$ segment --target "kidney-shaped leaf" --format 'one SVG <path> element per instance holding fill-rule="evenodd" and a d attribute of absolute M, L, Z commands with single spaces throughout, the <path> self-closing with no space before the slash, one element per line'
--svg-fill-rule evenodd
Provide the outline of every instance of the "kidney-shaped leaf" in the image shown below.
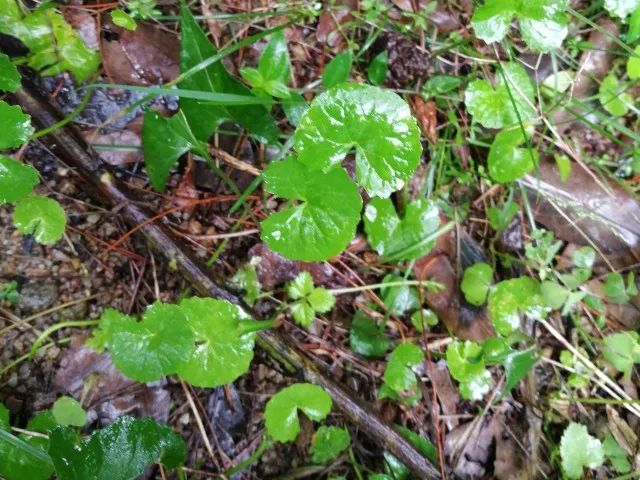
<path fill-rule="evenodd" d="M 520 148 L 519 146 L 526 141 L 525 134 L 530 134 L 518 126 L 511 129 L 507 129 L 502 131 L 497 134 L 492 144 L 487 158 L 489 173 L 494 180 L 501 183 L 508 183 L 519 178 L 533 170 L 537 164 L 539 157 L 538 152 L 528 147 Z"/>
<path fill-rule="evenodd" d="M 424 255 L 433 248 L 435 241 L 434 234 L 438 229 L 440 222 L 439 210 L 435 204 L 425 199 L 418 199 L 408 204 L 403 215 L 399 217 L 390 199 L 374 199 L 366 206 L 364 217 L 365 228 L 370 244 L 381 255 L 393 260 L 409 260 L 418 258 Z"/>
<path fill-rule="evenodd" d="M 360 218 L 362 203 L 357 187 L 342 168 L 335 168 L 325 173 L 318 171 L 311 171 L 295 158 L 289 157 L 283 161 L 271 163 L 263 173 L 266 189 L 280 197 L 301 202 L 273 214 L 262 223 L 262 239 L 267 242 L 271 249 L 290 259 L 308 261 L 325 260 L 340 253 L 346 247 L 353 237 Z"/>
<path fill-rule="evenodd" d="M 38 173 L 33 167 L 4 156 L 0 156 L 0 204 L 8 202 L 15 202 L 27 196 L 39 182 Z"/>
<path fill-rule="evenodd" d="M 190 358 L 178 368 L 178 374 L 181 378 L 198 387 L 215 387 L 232 382 L 247 371 L 253 356 L 254 343 L 256 334 L 247 327 L 248 322 L 255 324 L 241 308 L 226 301 L 207 298 L 189 298 L 181 302 L 180 307 L 195 335 L 196 347 L 191 353 Z"/>
<path fill-rule="evenodd" d="M 523 67 L 516 63 L 505 63 L 502 72 L 496 72 L 495 89 L 487 80 L 475 80 L 468 87 L 465 93 L 465 105 L 476 121 L 487 128 L 501 128 L 519 123 L 533 117 L 536 112 L 533 106 L 535 91 L 532 83 Z"/>
<path fill-rule="evenodd" d="M 31 124 L 29 115 L 23 113 L 20 107 L 16 105 L 10 105 L 3 101 L 0 101 L 0 150 L 19 147 L 29 139 L 34 130 Z"/>
<path fill-rule="evenodd" d="M 65 213 L 61 206 L 54 200 L 44 197 L 36 196 L 32 196 L 19 201 L 14 211 L 13 218 L 14 224 L 18 231 L 26 235 L 32 235 L 38 243 L 49 245 L 56 243 L 63 235 L 66 224 L 66 218 Z"/>
<path fill-rule="evenodd" d="M 331 410 L 332 402 L 331 398 L 321 387 L 310 384 L 294 384 L 279 391 L 268 401 L 265 410 L 265 426 L 269 435 L 279 442 L 294 441 L 300 429 L 298 410 L 302 411 L 309 419 L 317 421 L 323 420 Z"/>
<path fill-rule="evenodd" d="M 194 347 L 194 335 L 180 307 L 174 305 L 155 303 L 146 310 L 141 321 L 112 309 L 105 310 L 100 321 L 100 328 L 104 332 L 105 344 L 111 354 L 115 366 L 126 376 L 141 382 L 154 381 L 176 372 L 181 365 L 189 359 Z"/>
<path fill-rule="evenodd" d="M 393 92 L 376 87 L 359 84 L 341 84 L 318 96 L 303 116 L 294 136 L 295 145 L 300 161 L 313 170 L 327 170 L 342 162 L 346 154 L 355 148 L 356 154 L 356 172 L 359 182 L 371 196 L 387 197 L 393 192 L 401 188 L 417 167 L 421 153 L 420 132 L 407 104 L 403 99 Z"/>
<path fill-rule="evenodd" d="M 535 318 L 543 317 L 546 313 L 547 308 L 541 294 L 539 282 L 529 277 L 520 277 L 515 279 L 506 280 L 498 283 L 491 291 L 488 297 L 488 312 L 497 332 L 506 336 L 519 327 L 522 313 Z"/>
<path fill-rule="evenodd" d="M 117 419 L 114 423 L 93 433 L 87 441 L 81 441 L 73 430 L 67 427 L 59 426 L 50 432 L 49 454 L 55 466 L 58 480 L 131 480 L 142 475 L 146 466 L 159 461 L 169 469 L 176 468 L 186 460 L 186 446 L 183 439 L 167 426 L 161 425 L 148 418 L 140 419 L 125 416 Z"/>

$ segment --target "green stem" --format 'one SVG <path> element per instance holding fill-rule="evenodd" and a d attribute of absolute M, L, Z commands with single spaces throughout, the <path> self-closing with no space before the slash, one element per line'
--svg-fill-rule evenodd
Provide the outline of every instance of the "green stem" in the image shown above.
<path fill-rule="evenodd" d="M 239 326 L 240 334 L 243 335 L 247 333 L 256 332 L 266 330 L 274 326 L 276 321 L 275 319 L 262 321 L 248 320 L 240 321 Z"/>
<path fill-rule="evenodd" d="M 434 281 L 426 280 L 421 281 L 415 280 L 406 280 L 404 281 L 396 281 L 379 283 L 360 286 L 356 287 L 352 287 L 333 289 L 328 290 L 331 294 L 336 295 L 359 292 L 397 286 L 422 286 L 432 291 L 439 291 L 443 286 L 439 283 Z"/>
<path fill-rule="evenodd" d="M 349 447 L 348 451 L 349 455 L 350 462 L 352 465 L 354 469 L 354 471 L 358 480 L 364 480 L 364 478 L 357 462 L 352 447 Z"/>
<path fill-rule="evenodd" d="M 81 327 L 98 325 L 100 320 L 85 320 L 83 321 L 72 321 L 62 322 L 51 326 L 42 332 L 36 340 L 33 345 L 29 353 L 29 357 L 33 358 L 34 355 L 46 338 L 56 331 L 63 328 L 72 327 Z"/>
<path fill-rule="evenodd" d="M 225 472 L 225 477 L 230 477 L 242 471 L 261 457 L 268 448 L 270 448 L 273 442 L 270 437 L 266 437 L 258 447 L 247 459 L 236 466 L 231 468 Z"/>
<path fill-rule="evenodd" d="M 30 138 L 30 141 L 37 139 L 41 137 L 49 134 L 57 129 L 62 127 L 76 119 L 76 118 L 85 108 L 90 100 L 93 90 L 90 86 L 87 91 L 79 105 L 68 115 L 64 118 L 58 122 L 46 128 L 34 133 Z"/>

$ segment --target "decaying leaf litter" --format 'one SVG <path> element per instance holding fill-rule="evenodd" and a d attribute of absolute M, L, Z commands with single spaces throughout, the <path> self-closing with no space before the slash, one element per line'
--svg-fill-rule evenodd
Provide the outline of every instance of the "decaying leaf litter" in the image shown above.
<path fill-rule="evenodd" d="M 107 478 L 136 478 L 147 464 L 146 477 L 210 478 L 224 473 L 235 478 L 410 478 L 411 473 L 389 450 L 422 455 L 434 465 L 423 474 L 451 478 L 634 478 L 637 474 L 637 426 L 638 294 L 634 275 L 640 231 L 635 190 L 637 173 L 636 46 L 640 31 L 640 8 L 633 2 L 535 1 L 529 5 L 496 0 L 484 2 L 339 2 L 328 4 L 260 4 L 245 1 L 183 6 L 140 1 L 121 5 L 76 3 L 29 13 L 12 0 L 0 4 L 0 24 L 3 73 L 20 64 L 20 76 L 0 75 L 2 90 L 12 92 L 21 84 L 29 94 L 3 97 L 4 135 L 0 201 L 14 205 L 1 209 L 2 391 L 0 458 L 23 458 L 27 467 L 0 461 L 0 474 L 8 478 L 88 478 L 99 473 L 84 466 L 111 431 L 122 431 L 124 452 L 146 438 L 154 445 L 126 470 L 113 470 Z M 51 103 L 74 124 L 55 127 L 89 143 L 108 167 L 88 168 L 69 160 L 69 147 L 45 137 L 37 109 Z M 203 292 L 192 270 L 183 281 L 183 251 L 207 266 L 197 271 L 215 278 L 214 297 L 236 291 L 250 307 L 248 318 L 211 314 L 232 304 L 189 298 Z M 77 56 L 53 52 L 14 26 L 24 22 L 60 25 L 55 41 L 75 46 Z M 269 345 L 284 346 L 309 356 L 316 365 L 294 379 Z M 354 411 L 380 418 L 399 431 L 398 441 L 382 442 Z M 160 223 L 172 247 L 156 253 L 147 246 Z M 86 175 L 101 173 L 106 189 L 86 189 Z M 277 335 L 259 333 L 255 356 L 245 337 L 267 327 Z M 338 398 L 345 393 L 371 407 L 363 411 Z M 114 206 L 111 179 L 128 192 Z M 124 201 L 143 207 L 137 225 Z M 315 369 L 348 388 L 325 385 Z M 114 87 L 80 88 L 82 80 Z M 225 351 L 238 337 L 240 350 Z M 304 382 L 324 384 L 328 394 Z M 20 108 L 33 117 L 34 132 Z M 106 453 L 103 471 L 115 460 Z"/>

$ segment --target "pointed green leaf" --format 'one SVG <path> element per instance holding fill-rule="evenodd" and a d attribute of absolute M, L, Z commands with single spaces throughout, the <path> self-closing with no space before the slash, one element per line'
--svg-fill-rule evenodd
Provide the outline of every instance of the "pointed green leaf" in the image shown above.
<path fill-rule="evenodd" d="M 20 107 L 16 105 L 10 105 L 3 101 L 0 101 L 0 150 L 19 147 L 26 142 L 33 133 L 34 129 L 31 125 L 30 116 L 23 113 Z"/>
<path fill-rule="evenodd" d="M 372 319 L 367 317 L 364 312 L 358 311 L 352 321 L 349 338 L 350 347 L 354 352 L 367 357 L 381 357 L 387 352 L 391 345 L 391 341 L 384 333 L 384 325 L 379 325 Z"/>
<path fill-rule="evenodd" d="M 110 13 L 113 24 L 130 31 L 135 31 L 137 27 L 135 19 L 125 11 L 121 9 L 113 9 Z"/>
<path fill-rule="evenodd" d="M 173 431 L 170 427 L 158 424 L 150 419 L 136 419 L 124 415 L 110 425 L 93 433 L 87 440 L 81 441 L 75 432 L 68 427 L 58 426 L 50 432 L 50 441 L 49 452 L 56 469 L 57 479 L 62 480 L 130 480 L 141 476 L 148 465 L 158 462 L 170 469 L 178 467 L 186 460 L 186 446 L 184 440 Z"/>
<path fill-rule="evenodd" d="M 261 56 L 259 62 L 258 70 L 264 80 L 269 81 L 278 81 L 286 85 L 289 81 L 291 73 L 291 67 L 287 43 L 283 30 L 279 30 L 271 35 L 270 39 Z"/>
<path fill-rule="evenodd" d="M 528 140 L 519 126 L 514 128 L 501 131 L 496 136 L 491 146 L 487 160 L 488 164 L 489 173 L 494 180 L 501 183 L 509 183 L 519 178 L 532 171 L 538 163 L 539 156 L 538 152 L 526 146 L 525 148 L 519 148 L 520 145 Z"/>
<path fill-rule="evenodd" d="M 191 358 L 194 348 L 194 335 L 181 308 L 177 306 L 156 302 L 145 311 L 140 322 L 134 318 L 111 309 L 105 310 L 100 321 L 100 328 L 105 334 L 105 343 L 117 368 L 128 377 L 141 382 L 157 381 L 164 376 L 176 373 L 181 366 Z"/>
<path fill-rule="evenodd" d="M 562 463 L 562 467 L 569 479 L 577 479 L 582 478 L 584 467 L 593 468 L 599 467 L 604 461 L 604 454 L 601 442 L 597 439 L 588 434 L 586 426 L 572 422 L 565 430 L 562 436 L 560 444 L 560 452 Z"/>
<path fill-rule="evenodd" d="M 326 463 L 337 458 L 342 452 L 348 448 L 351 443 L 351 438 L 347 429 L 333 426 L 321 426 L 315 434 L 310 450 L 311 457 L 313 463 L 318 464 Z"/>
<path fill-rule="evenodd" d="M 16 202 L 28 196 L 39 182 L 38 173 L 33 167 L 7 157 L 0 155 L 0 205 L 9 202 Z"/>
<path fill-rule="evenodd" d="M 371 62 L 368 68 L 367 72 L 368 78 L 371 84 L 376 86 L 384 83 L 388 70 L 388 52 L 385 50 L 375 56 Z"/>
<path fill-rule="evenodd" d="M 0 52 L 0 91 L 10 92 L 14 92 L 21 86 L 21 78 L 17 68 L 13 64 L 8 56 Z"/>
<path fill-rule="evenodd" d="M 267 433 L 277 441 L 282 442 L 294 441 L 300 429 L 298 410 L 302 411 L 310 420 L 321 421 L 327 416 L 331 409 L 332 403 L 331 397 L 318 385 L 306 384 L 294 384 L 281 390 L 272 397 L 267 403 L 264 414 Z"/>
<path fill-rule="evenodd" d="M 435 244 L 436 239 L 434 235 L 440 225 L 440 219 L 439 210 L 435 203 L 425 199 L 415 200 L 407 205 L 403 216 L 399 217 L 390 199 L 376 199 L 371 200 L 365 209 L 364 218 L 365 229 L 370 244 L 380 255 L 393 260 L 410 260 L 419 258 L 429 252 Z"/>
<path fill-rule="evenodd" d="M 502 391 L 502 395 L 508 394 L 529 372 L 532 369 L 539 358 L 534 349 L 530 349 L 526 350 L 513 352 L 507 355 L 503 361 L 503 366 L 505 370 L 506 377 L 506 381 Z"/>
<path fill-rule="evenodd" d="M 330 88 L 346 81 L 349 77 L 352 66 L 353 57 L 351 51 L 349 50 L 336 55 L 325 68 L 322 77 L 322 83 L 326 88 Z"/>
<path fill-rule="evenodd" d="M 294 135 L 295 146 L 301 162 L 313 171 L 321 170 L 326 171 L 341 163 L 349 152 L 356 150 L 356 173 L 359 183 L 372 196 L 386 197 L 403 186 L 413 173 L 418 164 L 421 153 L 420 132 L 406 102 L 393 92 L 376 87 L 359 84 L 343 84 L 327 91 L 316 98 L 304 115 Z"/>
<path fill-rule="evenodd" d="M 231 120 L 247 130 L 259 140 L 268 143 L 276 143 L 279 133 L 271 115 L 263 105 L 252 105 L 228 107 L 211 105 L 199 100 L 184 98 L 179 102 L 188 123 L 197 140 L 207 141 L 220 123 L 226 120 Z M 206 36 L 185 4 L 181 4 L 181 37 L 180 68 L 183 73 L 218 53 L 216 49 Z M 181 89 L 234 94 L 249 96 L 252 94 L 246 87 L 231 76 L 222 63 L 219 61 L 190 76 L 179 83 Z"/>
<path fill-rule="evenodd" d="M 252 359 L 256 333 L 254 331 L 246 332 L 242 324 L 251 318 L 239 307 L 223 300 L 216 300 L 209 298 L 192 298 L 181 301 L 180 307 L 195 335 L 196 347 L 189 359 L 178 368 L 178 374 L 181 378 L 198 387 L 214 387 L 231 383 L 248 370 Z"/>
<path fill-rule="evenodd" d="M 518 124 L 534 117 L 536 112 L 533 106 L 535 91 L 532 83 L 523 67 L 516 63 L 505 63 L 502 71 L 495 72 L 495 88 L 485 80 L 475 80 L 468 87 L 465 93 L 465 104 L 469 112 L 473 115 L 473 119 L 487 128 L 501 128 Z"/>
<path fill-rule="evenodd" d="M 266 189 L 280 197 L 301 202 L 270 215 L 261 225 L 261 237 L 271 249 L 290 259 L 308 261 L 325 260 L 343 251 L 354 236 L 356 228 L 359 222 L 362 203 L 357 187 L 342 168 L 335 168 L 325 173 L 317 171 L 312 172 L 304 165 L 291 156 L 283 161 L 271 163 L 263 173 Z"/>
<path fill-rule="evenodd" d="M 38 243 L 49 245 L 56 243 L 62 236 L 64 232 L 66 224 L 66 218 L 65 213 L 61 206 L 55 201 L 46 197 L 32 196 L 19 201 L 16 206 L 13 216 L 13 222 L 18 231 L 26 235 L 32 235 Z"/>

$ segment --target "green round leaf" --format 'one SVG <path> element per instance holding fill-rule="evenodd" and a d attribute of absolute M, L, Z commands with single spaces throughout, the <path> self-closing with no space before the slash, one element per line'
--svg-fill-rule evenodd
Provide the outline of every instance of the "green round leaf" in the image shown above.
<path fill-rule="evenodd" d="M 351 70 L 353 57 L 351 51 L 346 51 L 337 55 L 325 67 L 322 77 L 322 83 L 326 88 L 330 88 L 344 82 L 348 79 Z"/>
<path fill-rule="evenodd" d="M 136 478 L 143 474 L 146 467 L 153 463 L 161 463 L 170 469 L 178 467 L 186 460 L 186 446 L 184 440 L 167 426 L 161 425 L 148 418 L 136 419 L 124 415 L 105 428 L 95 431 L 87 440 L 81 441 L 75 432 L 68 427 L 58 426 L 50 432 L 49 453 L 55 466 L 58 480 L 85 480 L 89 479 L 128 480 Z"/>
<path fill-rule="evenodd" d="M 331 410 L 332 402 L 331 398 L 321 387 L 310 384 L 295 384 L 281 390 L 272 397 L 267 403 L 264 414 L 267 433 L 277 441 L 286 442 L 295 440 L 300 428 L 298 416 L 299 409 L 311 420 L 320 421 L 324 419 Z"/>
<path fill-rule="evenodd" d="M 482 305 L 485 301 L 490 287 L 492 283 L 493 273 L 491 266 L 485 263 L 476 263 L 464 271 L 463 278 L 461 285 L 461 289 L 464 294 L 466 300 L 473 305 Z"/>
<path fill-rule="evenodd" d="M 289 157 L 283 161 L 271 163 L 263 173 L 266 189 L 280 197 L 301 202 L 273 214 L 261 223 L 261 237 L 271 249 L 290 259 L 308 261 L 325 260 L 342 252 L 354 236 L 360 217 L 362 202 L 356 186 L 342 168 L 335 168 L 326 173 L 311 171 L 296 159 Z"/>
<path fill-rule="evenodd" d="M 383 376 L 384 382 L 387 387 L 396 393 L 399 398 L 407 399 L 409 404 L 413 404 L 422 397 L 413 368 L 420 364 L 424 361 L 424 354 L 422 350 L 414 344 L 408 343 L 402 343 L 394 349 L 391 354 Z"/>
<path fill-rule="evenodd" d="M 30 116 L 23 113 L 20 107 L 16 105 L 10 105 L 3 101 L 0 101 L 0 150 L 19 147 L 26 142 L 33 133 L 34 129 L 31 125 Z"/>
<path fill-rule="evenodd" d="M 381 85 L 384 81 L 386 77 L 388 69 L 388 52 L 384 50 L 374 57 L 369 66 L 367 71 L 368 79 L 372 85 Z"/>
<path fill-rule="evenodd" d="M 66 218 L 65 213 L 61 206 L 55 201 L 46 197 L 32 196 L 19 201 L 16 206 L 13 216 L 13 221 L 16 228 L 22 233 L 28 235 L 32 235 L 38 243 L 49 245 L 56 243 L 63 235 L 66 224 Z"/>
<path fill-rule="evenodd" d="M 356 172 L 359 184 L 372 196 L 387 197 L 393 192 L 401 188 L 410 177 L 418 164 L 421 153 L 420 132 L 406 102 L 393 92 L 376 87 L 358 84 L 343 84 L 329 90 L 316 98 L 302 118 L 294 136 L 295 145 L 300 161 L 312 170 L 328 170 L 342 162 L 347 154 L 355 148 L 356 154 Z"/>
<path fill-rule="evenodd" d="M 8 202 L 15 202 L 24 198 L 28 195 L 39 182 L 38 172 L 32 167 L 7 157 L 0 155 L 0 204 Z"/>
<path fill-rule="evenodd" d="M 122 373 L 128 377 L 141 382 L 155 381 L 163 377 L 177 372 L 180 366 L 189 360 L 194 350 L 194 335 L 181 308 L 175 305 L 163 304 L 158 302 L 149 307 L 142 316 L 142 321 L 137 322 L 134 318 L 111 309 L 105 311 L 102 316 L 100 326 L 106 337 L 106 345 L 109 350 L 115 365 Z"/>
<path fill-rule="evenodd" d="M 463 342 L 455 341 L 448 346 L 446 353 L 446 360 L 448 368 L 453 378 L 460 382 L 460 392 L 463 398 L 470 400 L 480 400 L 489 390 L 492 384 L 492 378 L 489 372 L 485 369 L 485 365 L 482 355 L 482 347 L 474 342 L 468 341 Z"/>
<path fill-rule="evenodd" d="M 356 353 L 369 357 L 380 357 L 384 355 L 391 345 L 391 341 L 384 333 L 384 325 L 379 325 L 372 319 L 367 317 L 364 312 L 358 311 L 352 321 L 349 338 L 350 348 Z"/>
<path fill-rule="evenodd" d="M 565 430 L 562 436 L 560 444 L 560 454 L 562 462 L 562 467 L 569 479 L 578 479 L 583 477 L 583 467 L 595 468 L 599 467 L 604 461 L 604 454 L 601 442 L 597 439 L 588 434 L 586 426 L 572 422 Z"/>
<path fill-rule="evenodd" d="M 214 387 L 227 384 L 234 381 L 248 370 L 252 359 L 256 332 L 246 332 L 244 322 L 251 321 L 249 316 L 239 307 L 223 300 L 216 300 L 209 298 L 191 298 L 182 301 L 180 307 L 195 335 L 196 347 L 189 359 L 178 368 L 178 374 L 181 378 L 198 387 Z"/>
<path fill-rule="evenodd" d="M 399 217 L 390 199 L 373 199 L 365 208 L 364 219 L 365 229 L 369 242 L 378 253 L 392 260 L 410 260 L 422 257 L 432 249 L 436 240 L 434 236 L 441 222 L 438 207 L 431 201 L 424 199 L 418 199 L 408 204 L 403 215 Z"/>
<path fill-rule="evenodd" d="M 21 78 L 17 69 L 8 56 L 0 52 L 0 91 L 14 92 L 21 86 Z"/>
<path fill-rule="evenodd" d="M 348 448 L 351 442 L 351 438 L 347 429 L 333 426 L 321 426 L 316 433 L 311 446 L 310 452 L 313 463 L 318 464 L 326 463 L 338 457 L 344 450 Z"/>
<path fill-rule="evenodd" d="M 530 148 L 518 148 L 526 139 L 520 127 L 515 127 L 514 129 L 504 130 L 497 134 L 491 146 L 487 160 L 488 164 L 489 173 L 494 180 L 501 183 L 509 183 L 532 171 L 538 163 L 539 156 L 537 152 Z"/>
<path fill-rule="evenodd" d="M 549 311 L 541 295 L 539 282 L 529 277 L 520 277 L 515 279 L 507 280 L 498 283 L 491 291 L 488 297 L 488 310 L 489 316 L 497 332 L 502 335 L 508 335 L 520 326 L 521 313 L 536 318 L 541 318 Z"/>
<path fill-rule="evenodd" d="M 56 422 L 61 425 L 82 427 L 86 424 L 87 418 L 86 413 L 78 401 L 71 397 L 63 396 L 56 400 L 51 410 Z"/>
<path fill-rule="evenodd" d="M 495 75 L 495 89 L 487 80 L 475 80 L 468 87 L 465 93 L 465 105 L 475 121 L 487 128 L 501 128 L 518 124 L 535 116 L 536 112 L 534 106 L 535 90 L 532 83 L 523 67 L 516 63 L 505 63 L 502 72 L 497 71 Z"/>

